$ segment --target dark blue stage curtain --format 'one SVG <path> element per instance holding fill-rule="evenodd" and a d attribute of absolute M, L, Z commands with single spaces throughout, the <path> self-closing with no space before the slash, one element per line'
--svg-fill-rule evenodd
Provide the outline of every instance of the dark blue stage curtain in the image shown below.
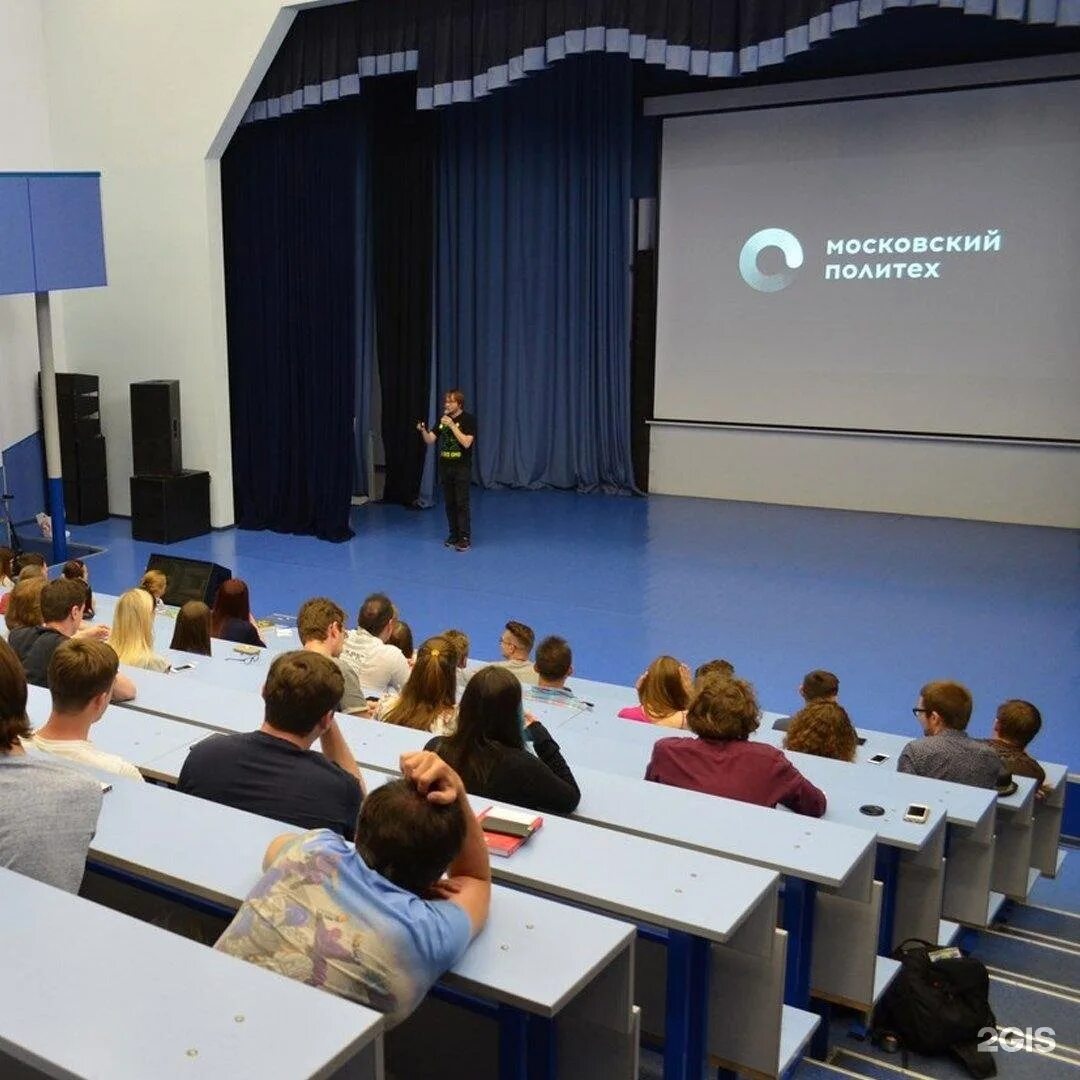
<path fill-rule="evenodd" d="M 629 309 L 630 183 L 633 103 L 631 63 L 623 57 L 581 57 L 546 76 L 469 107 L 439 112 L 435 329 L 439 388 L 461 386 L 479 419 L 475 474 L 483 485 L 624 490 L 633 488 L 630 448 L 628 327 Z"/>
<path fill-rule="evenodd" d="M 307 10 L 298 16 L 256 95 L 246 117 L 252 120 L 278 116 L 358 93 L 363 78 L 405 71 L 417 72 L 416 105 L 422 109 L 481 98 L 570 56 L 585 53 L 615 53 L 687 75 L 727 79 L 752 74 L 804 54 L 818 44 L 900 8 L 942 8 L 944 16 L 980 16 L 1003 24 L 1039 28 L 1076 28 L 1080 23 L 1078 0 L 355 0 Z"/>
<path fill-rule="evenodd" d="M 359 103 L 354 101 L 271 125 L 246 126 L 237 133 L 222 161 L 222 174 L 234 494 L 237 524 L 243 528 L 310 534 L 335 542 L 350 538 L 349 515 L 353 481 L 353 419 L 356 368 L 357 115 Z"/>

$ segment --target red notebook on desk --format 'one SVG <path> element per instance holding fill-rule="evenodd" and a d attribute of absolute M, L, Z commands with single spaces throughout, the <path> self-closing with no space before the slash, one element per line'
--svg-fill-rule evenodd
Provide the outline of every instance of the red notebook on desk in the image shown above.
<path fill-rule="evenodd" d="M 490 853 L 507 858 L 520 848 L 543 824 L 543 818 L 527 811 L 520 811 L 505 807 L 495 806 L 486 809 L 477 816 L 484 831 L 485 840 Z"/>

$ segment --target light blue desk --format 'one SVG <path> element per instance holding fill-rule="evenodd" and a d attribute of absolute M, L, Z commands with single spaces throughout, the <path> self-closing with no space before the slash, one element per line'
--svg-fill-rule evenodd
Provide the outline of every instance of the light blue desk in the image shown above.
<path fill-rule="evenodd" d="M 632 918 L 639 926 L 636 984 L 646 1032 L 665 1037 L 667 1076 L 694 1076 L 690 1062 L 704 1053 L 735 1068 L 766 1075 L 781 1075 L 793 1060 L 780 1057 L 786 1047 L 793 1056 L 799 1054 L 819 1021 L 815 1015 L 782 1006 L 787 936 L 776 929 L 779 877 L 772 872 L 632 836 L 615 834 L 551 815 L 538 835 L 510 860 L 493 859 L 495 879 L 611 915 Z M 388 751 L 390 761 L 422 739 L 424 734 L 343 716 L 342 723 L 361 729 L 373 739 L 384 733 L 407 740 Z M 189 748 L 185 744 L 157 760 L 136 762 L 150 775 L 174 782 Z M 726 1021 L 735 1007 L 753 1001 L 752 1020 L 735 1026 Z M 213 733 L 175 721 L 158 720 L 186 730 L 191 738 L 213 737 Z M 390 778 L 390 773 L 365 771 L 369 791 Z M 491 804 L 490 800 L 472 799 L 477 811 Z"/>
<path fill-rule="evenodd" d="M 946 892 L 950 903 L 963 905 L 946 915 L 974 925 L 988 925 L 998 910 L 1004 895 L 1023 902 L 1038 874 L 1031 871 L 1035 793 L 1035 781 L 1017 776 L 1017 791 L 1011 796 L 998 797 L 992 792 L 967 785 L 896 773 L 896 762 L 909 738 L 862 730 L 864 745 L 857 747 L 855 768 L 840 762 L 840 768 L 860 774 L 874 784 L 895 783 L 884 778 L 902 776 L 913 793 L 909 801 L 934 806 L 934 799 L 946 810 L 951 828 L 949 850 L 954 869 L 946 868 Z M 754 737 L 782 748 L 784 733 L 762 727 Z M 992 847 L 978 839 L 985 835 L 983 819 L 988 805 L 994 808 Z M 793 753 L 789 754 L 801 770 L 816 768 L 820 758 Z M 976 895 L 970 884 L 974 878 L 987 881 L 986 897 Z M 877 764 L 870 760 L 874 754 L 888 753 L 888 760 Z M 986 911 L 981 921 L 975 917 L 979 911 Z M 959 848 L 971 846 L 961 857 Z"/>
<path fill-rule="evenodd" d="M 185 723 L 110 705 L 91 729 L 90 738 L 95 746 L 106 752 L 118 755 L 133 764 L 149 778 L 172 782 L 171 777 L 156 770 L 152 763 L 175 752 L 186 756 L 189 746 L 204 733 Z M 28 686 L 28 714 L 34 727 L 42 725 L 49 715 L 51 704 L 49 692 L 42 687 Z"/>
<path fill-rule="evenodd" d="M 0 905 L 10 926 L 3 945 L 3 978 L 0 982 L 0 1074 L 25 1065 L 46 1076 L 172 1079 L 205 1076 L 351 1077 L 382 1080 L 382 1015 L 235 959 L 167 931 L 0 868 Z M 298 1016 L 304 1017 L 302 1037 L 296 1037 Z"/>
<path fill-rule="evenodd" d="M 830 800 L 826 818 L 875 831 L 887 845 L 921 853 L 894 855 L 880 861 L 877 869 L 887 885 L 886 925 L 894 905 L 891 883 L 895 882 L 896 933 L 885 935 L 894 942 L 897 934 L 935 940 L 930 930 L 930 911 L 939 897 L 939 910 L 945 919 L 977 926 L 989 925 L 1004 899 L 1002 892 L 994 890 L 995 876 L 1012 883 L 1028 880 L 1025 827 L 1030 835 L 1031 782 L 1014 797 L 1020 810 L 1014 820 L 1017 828 L 1005 834 L 1018 840 L 999 857 L 996 844 L 997 800 L 992 791 L 896 773 L 894 767 L 858 767 L 808 755 L 791 754 L 793 762 L 810 780 L 825 790 Z M 571 763 L 576 752 L 589 767 L 611 767 L 628 775 L 642 776 L 654 743 L 665 736 L 693 737 L 691 733 L 669 731 L 654 726 L 583 714 L 565 724 L 559 734 Z M 948 854 L 942 881 L 940 855 L 930 835 L 925 845 L 917 842 L 927 828 L 901 821 L 909 803 L 923 803 L 943 813 L 949 823 Z M 762 726 L 755 737 L 780 747 L 783 734 Z M 887 811 L 883 817 L 869 818 L 858 811 L 865 804 L 881 805 Z M 1005 867 L 1012 867 L 1012 878 L 1006 876 Z"/>
<path fill-rule="evenodd" d="M 603 682 L 572 676 L 567 681 L 567 686 L 574 694 L 585 702 L 587 714 L 593 716 L 615 718 L 621 709 L 639 706 L 638 694 L 633 687 Z M 763 724 L 770 724 L 787 714 L 770 712 L 762 712 Z M 470 671 L 478 670 L 485 663 L 480 661 L 470 661 L 469 667 Z"/>
<path fill-rule="evenodd" d="M 876 958 L 882 892 L 874 882 L 873 838 L 861 831 L 733 802 L 597 774 L 587 777 L 577 774 L 585 795 L 576 817 L 587 822 L 774 869 L 786 875 L 784 922 L 790 933 L 786 1003 L 802 1009 L 809 1001 L 811 985 L 818 997 L 870 1007 L 893 972 Z M 193 672 L 164 676 L 146 672 L 138 699 L 130 705 L 218 730 L 249 731 L 261 724 L 262 702 L 253 695 L 215 688 L 189 678 Z M 382 771 L 397 772 L 401 752 L 422 747 L 427 734 L 339 714 L 339 725 L 359 761 Z M 649 823 L 639 811 L 657 799 L 655 821 Z M 633 786 L 616 797 L 604 798 L 616 784 Z M 671 808 L 662 800 L 683 797 L 691 803 Z M 813 936 L 821 942 L 811 968 L 810 944 Z"/>
<path fill-rule="evenodd" d="M 163 606 L 156 610 L 154 625 L 155 650 L 163 654 L 170 647 L 175 627 L 175 621 L 179 608 Z M 260 633 L 266 643 L 268 653 L 275 653 L 300 647 L 295 627 L 276 626 L 260 629 Z M 94 592 L 95 617 L 92 624 L 111 625 L 118 596 Z M 232 643 L 214 640 L 212 646 L 215 655 L 227 656 L 231 653 Z"/>
<path fill-rule="evenodd" d="M 1067 786 L 1068 769 L 1064 764 L 1040 761 L 1046 775 L 1047 796 L 1030 800 L 1034 782 L 1022 777 L 1015 777 L 1019 789 L 1014 795 L 998 798 L 998 806 L 1005 814 L 999 823 L 994 888 L 1020 900 L 1025 899 L 1038 874 L 1028 873 L 1028 867 L 1050 877 L 1055 876 L 1058 870 L 1060 837 Z M 875 754 L 888 754 L 886 767 L 894 768 L 901 752 L 912 737 L 869 729 L 859 729 L 865 743 L 857 749 L 856 764 L 873 764 L 868 760 Z M 776 738 L 781 733 L 761 733 L 762 737 Z"/>
<path fill-rule="evenodd" d="M 506 1077 L 541 1076 L 610 1076 L 636 1080 L 638 1024 L 632 989 L 634 930 L 628 924 L 496 886 L 488 926 L 441 984 L 457 1002 L 463 994 L 479 1000 L 488 1021 L 495 1020 L 499 1034 L 500 1075 Z M 88 862 L 89 867 L 185 902 L 205 906 L 229 916 L 260 877 L 261 856 L 270 840 L 290 826 L 163 788 L 117 779 L 105 800 Z M 411 1042 L 427 1051 L 438 1042 L 426 1041 L 407 1024 Z M 458 1025 L 470 1022 L 455 1010 Z"/>

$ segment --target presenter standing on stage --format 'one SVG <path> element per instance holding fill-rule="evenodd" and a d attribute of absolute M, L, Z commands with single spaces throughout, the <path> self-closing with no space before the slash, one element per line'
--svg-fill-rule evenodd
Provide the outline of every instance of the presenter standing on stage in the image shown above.
<path fill-rule="evenodd" d="M 428 445 L 438 443 L 439 477 L 443 488 L 449 532 L 445 545 L 462 552 L 469 550 L 471 529 L 470 514 L 470 487 L 472 448 L 476 435 L 476 421 L 473 415 L 464 411 L 465 398 L 461 390 L 450 390 L 444 397 L 444 413 L 436 431 L 429 431 L 423 421 L 418 422 L 417 430 Z"/>

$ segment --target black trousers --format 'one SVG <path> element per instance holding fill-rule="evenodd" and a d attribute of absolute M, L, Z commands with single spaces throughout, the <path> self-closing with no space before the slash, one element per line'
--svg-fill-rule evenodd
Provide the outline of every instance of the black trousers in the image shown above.
<path fill-rule="evenodd" d="M 440 480 L 443 490 L 450 539 L 454 541 L 469 540 L 471 536 L 470 503 L 470 482 L 471 468 L 470 464 L 458 460 L 440 461 L 439 472 Z"/>

